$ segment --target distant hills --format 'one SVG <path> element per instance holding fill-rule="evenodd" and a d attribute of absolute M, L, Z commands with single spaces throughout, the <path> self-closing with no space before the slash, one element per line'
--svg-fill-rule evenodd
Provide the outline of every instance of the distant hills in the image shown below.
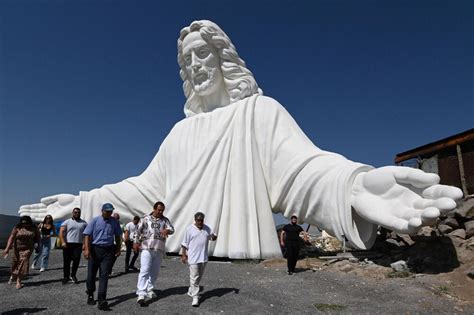
<path fill-rule="evenodd" d="M 19 216 L 8 215 L 0 214 L 0 226 L 2 226 L 2 229 L 0 229 L 0 248 L 5 248 L 11 231 L 16 224 L 19 223 Z"/>

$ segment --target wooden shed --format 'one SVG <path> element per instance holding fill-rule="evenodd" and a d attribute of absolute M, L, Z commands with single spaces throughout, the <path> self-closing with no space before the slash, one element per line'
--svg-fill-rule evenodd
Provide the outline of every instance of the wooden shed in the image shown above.
<path fill-rule="evenodd" d="M 465 196 L 474 194 L 474 129 L 470 129 L 461 133 L 400 153 L 395 156 L 395 165 L 416 167 L 425 171 L 438 174 L 441 179 L 440 184 L 451 185 L 461 188 Z"/>

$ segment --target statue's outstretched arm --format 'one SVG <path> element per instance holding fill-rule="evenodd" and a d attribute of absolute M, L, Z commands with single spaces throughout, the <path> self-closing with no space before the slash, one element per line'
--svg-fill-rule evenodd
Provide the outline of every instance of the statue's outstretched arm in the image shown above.
<path fill-rule="evenodd" d="M 40 203 L 20 206 L 19 215 L 30 215 L 34 221 L 42 221 L 46 214 L 52 215 L 55 220 L 61 220 L 70 217 L 73 208 L 78 207 L 82 209 L 82 218 L 87 221 L 100 213 L 101 205 L 107 202 L 111 203 L 116 207 L 114 211 L 120 214 L 122 220 L 131 220 L 134 215 L 142 215 L 149 211 L 156 200 L 163 200 L 166 192 L 164 177 L 165 175 L 161 159 L 161 155 L 159 151 L 148 167 L 141 175 L 129 178 L 115 184 L 104 185 L 100 188 L 94 189 L 90 191 L 81 191 L 79 195 L 65 194 L 58 194 L 40 199 Z"/>
<path fill-rule="evenodd" d="M 313 145 L 296 123 L 283 107 L 271 98 L 259 97 L 256 108 L 257 139 L 260 157 L 263 165 L 273 211 L 280 212 L 287 217 L 296 214 L 301 221 L 317 225 L 340 239 L 347 238 L 351 246 L 359 248 L 369 248 L 375 240 L 377 225 L 403 233 L 412 233 L 422 226 L 434 223 L 437 217 L 456 207 L 456 201 L 462 197 L 462 191 L 456 187 L 439 185 L 439 176 L 411 168 L 392 166 L 375 169 L 370 166 L 350 161 L 339 155 L 322 150 Z"/>

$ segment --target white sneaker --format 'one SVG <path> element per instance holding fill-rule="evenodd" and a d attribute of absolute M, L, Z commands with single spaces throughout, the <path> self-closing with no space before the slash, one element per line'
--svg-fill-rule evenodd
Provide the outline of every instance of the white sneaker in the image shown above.
<path fill-rule="evenodd" d="M 156 297 L 157 296 L 155 292 L 153 291 L 149 291 L 151 292 L 147 292 L 147 297 L 148 299 L 152 299 Z"/>
<path fill-rule="evenodd" d="M 40 272 L 44 272 L 46 269 L 45 268 L 41 268 L 40 271 Z"/>
<path fill-rule="evenodd" d="M 137 301 L 138 304 L 143 305 L 145 302 L 145 296 L 138 296 Z"/>
<path fill-rule="evenodd" d="M 194 298 L 193 296 L 192 305 L 194 307 L 198 307 L 199 305 L 199 296 L 195 296 Z"/>
<path fill-rule="evenodd" d="M 31 269 L 36 269 L 36 266 L 34 262 L 31 266 Z"/>

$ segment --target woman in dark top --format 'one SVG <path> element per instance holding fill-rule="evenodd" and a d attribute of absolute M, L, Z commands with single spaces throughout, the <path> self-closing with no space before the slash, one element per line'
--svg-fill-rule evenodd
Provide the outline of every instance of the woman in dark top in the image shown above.
<path fill-rule="evenodd" d="M 38 225 L 39 232 L 41 239 L 40 245 L 35 255 L 31 268 L 35 269 L 38 261 L 40 261 L 40 273 L 46 270 L 48 266 L 49 257 L 51 246 L 51 236 L 57 236 L 52 216 L 50 215 L 46 215 L 42 223 Z"/>
<path fill-rule="evenodd" d="M 10 249 L 13 249 L 11 272 L 11 276 L 8 283 L 11 284 L 16 280 L 16 288 L 19 289 L 23 287 L 22 280 L 28 273 L 30 256 L 35 246 L 39 241 L 39 234 L 37 228 L 33 223 L 31 217 L 27 216 L 22 216 L 20 219 L 20 223 L 14 227 L 11 233 L 6 247 L 3 253 L 5 258 L 8 256 Z"/>

